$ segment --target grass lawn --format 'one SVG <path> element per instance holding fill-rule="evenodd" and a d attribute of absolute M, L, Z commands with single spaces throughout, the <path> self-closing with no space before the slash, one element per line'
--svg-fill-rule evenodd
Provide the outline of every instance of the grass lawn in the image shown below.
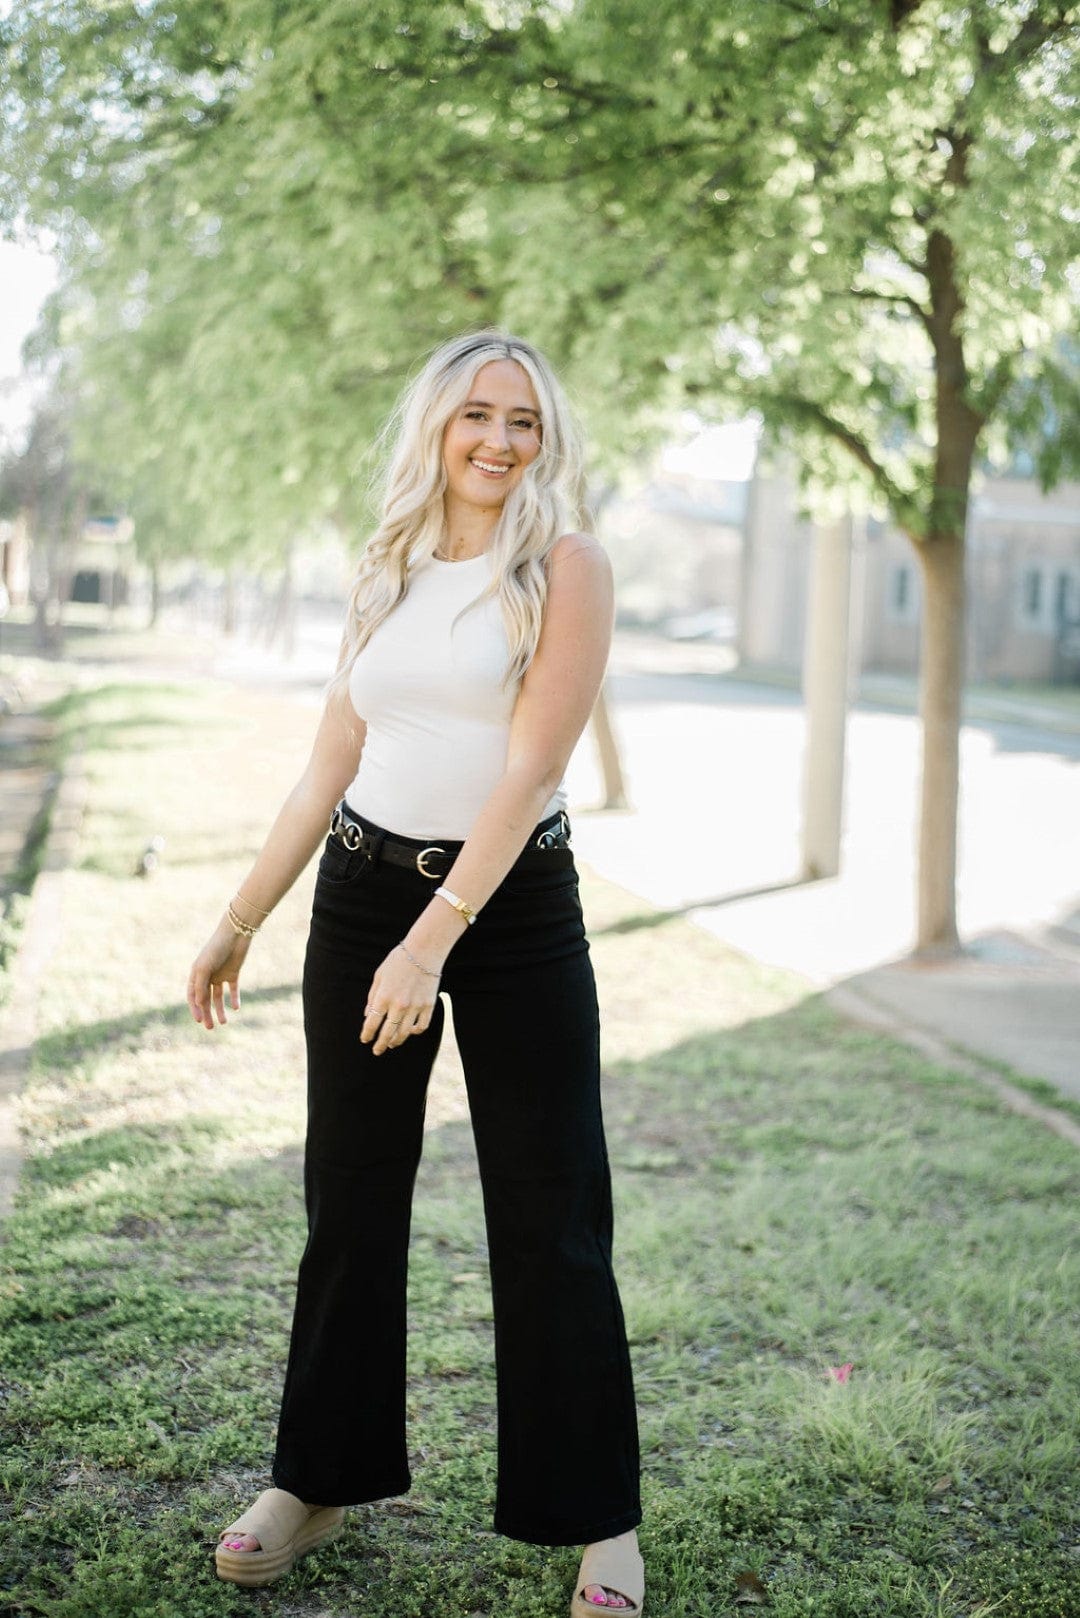
<path fill-rule="evenodd" d="M 29 1159 L 0 1260 L 0 1612 L 63 1618 L 208 1618 L 235 1613 L 378 1618 L 541 1618 L 565 1613 L 578 1556 L 505 1541 L 489 1532 L 494 1480 L 494 1383 L 483 1221 L 467 1115 L 452 1049 L 439 1058 L 413 1224 L 410 1310 L 412 1495 L 350 1512 L 344 1533 L 267 1592 L 243 1592 L 213 1577 L 212 1536 L 265 1483 L 303 1225 L 300 1182 L 303 1087 L 298 981 L 311 881 L 300 882 L 256 943 L 241 1013 L 212 1035 L 192 1025 L 181 999 L 188 966 L 304 757 L 315 710 L 279 695 L 193 682 L 154 686 L 116 672 L 67 696 L 56 713 L 62 733 L 84 745 L 90 797 L 77 862 L 64 881 L 64 937 L 49 974 L 23 1116 Z M 906 1049 L 841 1022 L 796 980 L 746 962 L 680 919 L 663 919 L 630 895 L 590 878 L 583 890 L 605 1011 L 607 1117 L 617 1196 L 617 1262 L 632 1342 L 642 1429 L 649 1614 L 709 1618 L 762 1591 L 775 1618 L 1079 1618 L 1077 1153 Z M 131 874 L 150 836 L 166 838 L 162 866 L 149 881 Z M 827 1373 L 851 1361 L 847 1382 Z"/>

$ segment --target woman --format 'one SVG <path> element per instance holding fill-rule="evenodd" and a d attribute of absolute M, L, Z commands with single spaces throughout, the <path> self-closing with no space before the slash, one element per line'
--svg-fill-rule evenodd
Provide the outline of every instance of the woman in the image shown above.
<path fill-rule="evenodd" d="M 617 1610 L 635 1618 L 643 1606 L 636 1417 L 624 1324 L 611 1265 L 611 1193 L 599 1098 L 598 1013 L 564 811 L 563 771 L 599 691 L 613 623 L 610 568 L 598 544 L 574 528 L 582 487 L 582 450 L 560 386 L 544 357 L 521 339 L 486 330 L 440 347 L 403 399 L 380 524 L 365 551 L 350 599 L 344 645 L 309 762 L 250 871 L 192 970 L 187 999 L 207 1030 L 239 1005 L 237 979 L 253 936 L 332 827 L 320 862 L 304 976 L 309 1102 L 305 1181 L 308 1220 L 273 1471 L 274 1486 L 222 1535 L 215 1556 L 220 1577 L 245 1585 L 267 1584 L 338 1527 L 344 1506 L 402 1493 L 410 1487 L 405 1438 L 405 1299 L 411 1193 L 422 1142 L 425 1089 L 442 1030 L 441 988 L 452 1001 L 482 1179 L 494 1302 L 498 1413 L 497 1531 L 535 1544 L 586 1546 L 571 1613 Z"/>

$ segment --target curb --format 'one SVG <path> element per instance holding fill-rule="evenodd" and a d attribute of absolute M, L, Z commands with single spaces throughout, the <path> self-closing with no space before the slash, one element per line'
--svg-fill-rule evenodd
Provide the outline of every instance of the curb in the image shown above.
<path fill-rule="evenodd" d="M 996 1069 L 924 1028 L 899 1022 L 892 1010 L 865 993 L 843 985 L 827 990 L 824 998 L 837 1011 L 851 1021 L 887 1035 L 912 1047 L 937 1065 L 971 1078 L 991 1089 L 1008 1109 L 1046 1127 L 1075 1147 L 1080 1148 L 1080 1122 L 1061 1110 L 1037 1101 L 1029 1094 L 1006 1080 Z"/>
<path fill-rule="evenodd" d="M 1014 725 L 1069 737 L 1080 736 L 1080 710 L 1073 712 L 1067 707 L 1026 700 L 1008 688 L 998 691 L 965 686 L 961 693 L 961 722 L 964 727 L 991 724 Z M 864 669 L 855 679 L 847 701 L 849 714 L 864 706 L 918 718 L 918 694 L 916 678 L 893 677 Z M 737 665 L 724 678 L 733 682 L 787 692 L 802 701 L 800 671 L 749 665 Z"/>
<path fill-rule="evenodd" d="M 23 1157 L 18 1120 L 18 1100 L 29 1072 L 36 1035 L 40 986 L 61 934 L 63 878 L 73 859 L 87 797 L 87 777 L 81 749 L 71 752 L 45 800 L 49 823 L 39 871 L 32 890 L 26 920 L 11 974 L 13 987 L 0 1026 L 0 1219 L 6 1218 L 12 1207 Z"/>

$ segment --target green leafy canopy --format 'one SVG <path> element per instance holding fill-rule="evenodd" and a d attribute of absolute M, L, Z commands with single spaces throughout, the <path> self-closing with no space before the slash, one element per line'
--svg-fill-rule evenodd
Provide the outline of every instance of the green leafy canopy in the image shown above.
<path fill-rule="evenodd" d="M 129 499 L 159 533 L 222 552 L 273 550 L 317 519 L 363 523 L 368 450 L 392 398 L 421 351 L 454 329 L 495 318 L 528 332 L 565 366 L 602 454 L 629 456 L 682 404 L 711 415 L 757 408 L 825 482 L 854 474 L 920 539 L 958 520 L 968 488 L 959 453 L 1029 447 L 1045 481 L 1080 468 L 1076 340 L 1080 143 L 1077 113 L 1080 7 L 1018 0 L 868 4 L 847 0 L 655 0 L 571 0 L 558 4 L 269 4 L 264 0 L 194 0 L 183 5 L 24 1 L 4 21 L 5 210 L 58 230 L 68 277 L 53 313 L 54 342 L 78 377 L 84 438 L 122 474 Z"/>

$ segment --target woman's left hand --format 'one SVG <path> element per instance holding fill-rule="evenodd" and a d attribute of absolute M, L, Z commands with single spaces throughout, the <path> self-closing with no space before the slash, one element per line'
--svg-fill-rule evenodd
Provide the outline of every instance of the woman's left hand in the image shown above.
<path fill-rule="evenodd" d="M 430 1024 L 439 990 L 440 979 L 423 971 L 411 963 L 400 945 L 396 945 L 376 970 L 368 995 L 360 1038 L 362 1043 L 373 1043 L 373 1054 L 377 1056 L 404 1043 L 411 1035 L 423 1033 Z M 434 970 L 441 969 L 441 961 L 424 961 Z"/>

